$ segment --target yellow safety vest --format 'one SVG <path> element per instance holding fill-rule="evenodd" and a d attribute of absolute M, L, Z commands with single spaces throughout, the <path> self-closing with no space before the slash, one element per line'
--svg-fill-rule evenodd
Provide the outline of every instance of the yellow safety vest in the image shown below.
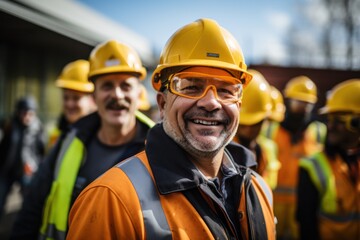
<path fill-rule="evenodd" d="M 281 164 L 277 156 L 277 144 L 272 140 L 267 138 L 262 135 L 258 135 L 257 141 L 259 144 L 261 148 L 266 155 L 268 161 L 266 165 L 266 168 L 263 175 L 264 180 L 268 183 L 271 189 L 275 189 L 277 185 L 277 180 L 278 172 L 281 166 Z"/>
<path fill-rule="evenodd" d="M 320 199 L 318 217 L 318 226 L 321 239 L 360 239 L 360 198 L 359 181 L 354 184 L 350 179 L 350 170 L 346 162 L 338 155 L 333 159 L 329 160 L 327 156 L 323 153 L 318 153 L 312 157 L 300 160 L 300 167 L 307 171 L 311 180 L 318 190 Z"/>
<path fill-rule="evenodd" d="M 68 135 L 63 143 L 56 162 L 54 180 L 52 184 L 50 193 L 47 198 L 43 214 L 42 225 L 40 229 L 40 239 L 65 239 L 67 228 L 67 223 L 68 213 L 70 209 L 70 203 L 74 185 L 81 162 L 84 155 L 85 148 L 81 140 L 76 137 L 76 131 L 72 130 Z"/>
<path fill-rule="evenodd" d="M 337 208 L 336 195 L 336 191 L 335 178 L 330 165 L 324 153 L 316 153 L 313 157 L 309 158 L 301 159 L 298 165 L 306 170 L 307 170 L 312 181 L 318 190 L 321 197 L 321 201 L 320 208 L 322 212 L 327 213 L 336 213 Z"/>

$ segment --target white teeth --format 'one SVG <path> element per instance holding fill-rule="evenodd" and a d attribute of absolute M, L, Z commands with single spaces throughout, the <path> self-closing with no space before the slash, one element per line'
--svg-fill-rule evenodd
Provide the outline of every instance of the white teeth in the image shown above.
<path fill-rule="evenodd" d="M 212 121 L 208 121 L 200 120 L 196 119 L 195 121 L 194 119 L 194 123 L 206 125 L 218 125 L 218 122 Z"/>

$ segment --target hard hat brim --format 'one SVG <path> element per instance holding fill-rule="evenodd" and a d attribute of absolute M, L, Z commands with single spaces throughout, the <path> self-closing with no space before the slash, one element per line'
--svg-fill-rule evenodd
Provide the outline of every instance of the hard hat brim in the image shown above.
<path fill-rule="evenodd" d="M 139 79 L 143 81 L 146 77 L 146 69 L 143 67 L 139 68 L 138 71 L 134 71 L 134 68 L 129 67 L 125 66 L 115 66 L 111 67 L 108 67 L 93 71 L 90 71 L 89 78 L 92 82 L 97 76 L 106 74 L 125 73 L 135 73 L 139 75 Z"/>
<path fill-rule="evenodd" d="M 58 79 L 56 82 L 56 86 L 60 88 L 64 88 L 78 91 L 80 92 L 91 93 L 94 91 L 94 87 L 93 83 L 89 82 L 81 82 L 70 80 L 62 79 Z"/>

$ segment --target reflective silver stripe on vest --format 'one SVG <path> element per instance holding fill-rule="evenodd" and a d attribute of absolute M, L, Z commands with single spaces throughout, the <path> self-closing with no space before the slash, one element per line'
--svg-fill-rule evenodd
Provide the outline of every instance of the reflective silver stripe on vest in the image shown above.
<path fill-rule="evenodd" d="M 128 177 L 132 183 L 137 194 L 139 199 L 142 210 L 144 221 L 146 235 L 146 239 L 172 239 L 172 235 L 167 221 L 162 207 L 160 201 L 156 188 L 150 175 L 148 171 L 144 165 L 139 158 L 133 157 L 117 165 Z"/>
<path fill-rule="evenodd" d="M 53 224 L 49 224 L 47 228 L 46 236 L 44 235 L 40 235 L 38 239 L 41 240 L 45 240 L 50 238 L 51 239 L 56 239 L 58 240 L 63 239 L 65 240 L 66 238 L 66 232 L 57 230 L 55 225 Z M 50 236 L 52 237 L 49 237 Z"/>
<path fill-rule="evenodd" d="M 76 136 L 77 131 L 74 129 L 67 134 L 67 135 L 62 144 L 55 163 L 56 163 L 54 171 L 54 179 L 57 179 L 63 159 L 64 159 L 64 156 L 73 140 Z"/>
<path fill-rule="evenodd" d="M 280 187 L 282 186 L 278 187 L 280 186 L 276 187 L 274 190 L 274 193 L 278 193 L 288 195 L 296 194 L 296 189 L 291 187 Z"/>
<path fill-rule="evenodd" d="M 310 160 L 314 167 L 317 175 L 318 177 L 323 191 L 326 191 L 327 185 L 327 177 L 325 175 L 324 171 L 322 170 L 322 166 L 320 166 L 319 162 L 315 159 L 313 158 L 308 159 Z"/>
<path fill-rule="evenodd" d="M 320 212 L 320 216 L 324 218 L 328 219 L 334 222 L 344 223 L 354 221 L 360 221 L 360 213 L 356 212 L 347 213 L 346 215 L 338 216 L 330 214 L 324 213 L 325 212 Z"/>

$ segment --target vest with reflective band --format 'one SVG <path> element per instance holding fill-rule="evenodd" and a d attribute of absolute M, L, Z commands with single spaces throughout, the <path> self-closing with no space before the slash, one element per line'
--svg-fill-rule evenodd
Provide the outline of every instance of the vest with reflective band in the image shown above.
<path fill-rule="evenodd" d="M 319 231 L 322 239 L 360 239 L 360 182 L 354 183 L 350 181 L 349 169 L 346 163 L 338 156 L 330 161 L 324 153 L 319 153 L 309 158 L 305 158 L 300 161 L 300 167 L 307 171 L 311 180 L 317 189 L 319 194 L 320 201 L 319 206 Z"/>
<path fill-rule="evenodd" d="M 137 194 L 140 202 L 144 225 L 145 225 L 146 239 L 172 239 L 171 231 L 163 210 L 156 187 L 148 171 L 144 165 L 139 158 L 135 157 L 122 162 L 117 165 L 128 177 L 132 183 Z M 252 171 L 252 173 L 256 178 L 259 184 L 263 187 L 264 193 L 268 199 L 270 204 L 273 204 L 271 191 L 267 191 L 269 189 L 265 181 L 256 172 Z"/>
<path fill-rule="evenodd" d="M 332 173 L 331 167 L 328 162 L 324 153 L 318 153 L 312 157 L 303 159 L 299 162 L 299 166 L 307 170 L 312 181 L 320 194 L 321 198 L 321 202 L 320 206 L 321 212 L 327 213 L 331 214 L 336 213 L 337 208 L 336 197 L 336 192 L 335 179 Z"/>
<path fill-rule="evenodd" d="M 274 140 L 278 146 L 278 156 L 281 166 L 278 172 L 277 186 L 274 190 L 274 198 L 275 204 L 295 204 L 298 169 L 299 160 L 302 158 L 308 157 L 318 152 L 322 151 L 323 145 L 319 136 L 322 134 L 317 134 L 317 129 L 320 131 L 325 124 L 318 122 L 312 122 L 305 131 L 303 138 L 299 142 L 293 143 L 292 140 L 292 135 L 282 127 L 278 128 L 274 136 Z"/>
<path fill-rule="evenodd" d="M 281 165 L 277 157 L 277 147 L 276 143 L 272 140 L 261 135 L 257 137 L 257 141 L 261 147 L 262 151 L 262 154 L 266 155 L 267 161 L 265 168 L 265 170 L 262 175 L 264 179 L 269 185 L 271 189 L 275 188 L 277 184 L 277 180 L 278 172 L 280 168 Z"/>
<path fill-rule="evenodd" d="M 70 209 L 71 198 L 78 171 L 80 167 L 84 154 L 85 149 L 83 144 L 76 136 L 76 131 L 72 130 L 66 137 L 57 158 L 56 163 L 54 178 L 51 188 L 50 193 L 47 198 L 45 205 L 42 222 L 42 225 L 40 229 L 40 239 L 65 239 L 66 235 L 67 227 L 68 213 Z"/>
<path fill-rule="evenodd" d="M 120 168 L 124 171 L 131 181 L 138 195 L 140 202 L 143 215 L 146 235 L 146 239 L 172 239 L 170 229 L 168 224 L 162 207 L 160 203 L 160 199 L 153 181 L 146 168 L 143 164 L 139 159 L 135 157 L 132 161 L 127 160 L 117 165 Z"/>

